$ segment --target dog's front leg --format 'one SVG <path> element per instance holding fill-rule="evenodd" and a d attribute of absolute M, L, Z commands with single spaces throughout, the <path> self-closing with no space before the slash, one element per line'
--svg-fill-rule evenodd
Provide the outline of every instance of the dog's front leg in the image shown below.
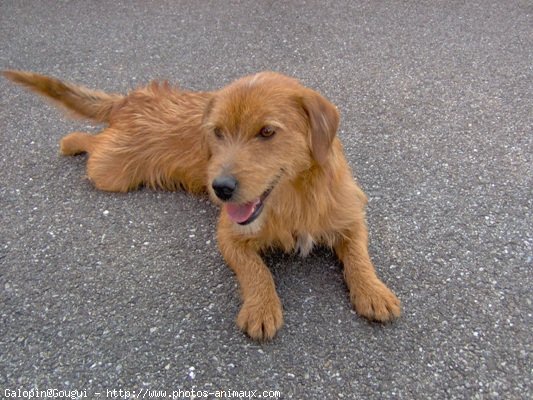
<path fill-rule="evenodd" d="M 344 266 L 344 277 L 350 293 L 350 299 L 356 311 L 361 315 L 371 320 L 385 322 L 393 319 L 399 316 L 401 312 L 400 302 L 393 292 L 378 278 L 368 253 L 368 234 L 365 222 L 361 220 L 349 231 L 344 233 L 335 248 L 337 254 Z"/>
<path fill-rule="evenodd" d="M 246 241 L 239 240 L 229 234 L 227 230 L 218 228 L 218 244 L 225 261 L 234 272 L 239 282 L 243 303 L 236 322 L 240 329 L 244 331 L 252 338 L 256 340 L 268 340 L 273 338 L 283 323 L 282 306 L 276 291 L 272 275 L 257 251 Z"/>

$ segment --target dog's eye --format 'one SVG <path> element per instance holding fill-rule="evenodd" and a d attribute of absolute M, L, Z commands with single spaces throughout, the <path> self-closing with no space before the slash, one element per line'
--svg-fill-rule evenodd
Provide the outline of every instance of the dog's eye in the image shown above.
<path fill-rule="evenodd" d="M 216 138 L 219 139 L 223 139 L 223 134 L 222 129 L 221 129 L 217 127 L 218 128 L 214 128 L 213 132 Z"/>
<path fill-rule="evenodd" d="M 265 126 L 259 131 L 258 136 L 265 139 L 270 138 L 276 133 L 275 129 L 273 127 L 269 126 Z"/>

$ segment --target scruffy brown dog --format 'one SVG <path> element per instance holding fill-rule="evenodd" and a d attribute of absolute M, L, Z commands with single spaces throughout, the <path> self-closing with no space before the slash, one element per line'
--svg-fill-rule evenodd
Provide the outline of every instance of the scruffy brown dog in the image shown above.
<path fill-rule="evenodd" d="M 182 187 L 191 192 L 208 191 L 213 200 L 222 205 L 217 234 L 220 251 L 240 283 L 243 303 L 237 318 L 238 326 L 256 340 L 272 339 L 283 323 L 282 308 L 271 273 L 261 258 L 262 252 L 272 248 L 280 248 L 288 252 L 297 251 L 306 256 L 315 244 L 324 244 L 333 248 L 344 265 L 344 274 L 352 303 L 359 314 L 371 320 L 388 321 L 400 315 L 400 301 L 379 279 L 369 258 L 365 217 L 366 196 L 355 183 L 336 134 L 340 117 L 336 107 L 317 92 L 303 86 L 296 80 L 277 73 L 264 72 L 242 78 L 215 92 L 190 92 L 154 82 L 125 96 L 95 91 L 33 73 L 14 71 L 4 71 L 7 78 L 54 100 L 78 116 L 109 124 L 97 136 L 75 131 L 61 139 L 61 151 L 65 156 L 88 152 L 87 175 L 97 188 L 108 191 L 126 192 L 142 185 L 170 190 Z"/>

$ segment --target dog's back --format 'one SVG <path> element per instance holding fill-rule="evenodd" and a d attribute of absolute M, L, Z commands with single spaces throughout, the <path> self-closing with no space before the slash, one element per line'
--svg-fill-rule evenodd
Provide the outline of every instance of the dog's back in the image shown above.
<path fill-rule="evenodd" d="M 109 125 L 103 131 L 95 135 L 82 132 L 74 132 L 61 139 L 60 148 L 63 155 L 89 154 L 87 165 L 87 176 L 100 190 L 125 192 L 143 185 L 170 190 L 182 188 L 192 192 L 205 191 L 208 153 L 202 134 L 203 113 L 212 94 L 208 92 L 196 93 L 180 90 L 165 83 L 153 82 L 145 87 L 134 90 L 127 95 L 111 94 L 62 81 L 55 78 L 30 72 L 9 70 L 2 72 L 4 76 L 14 82 L 22 85 L 52 101 L 68 111 L 70 115 Z"/>

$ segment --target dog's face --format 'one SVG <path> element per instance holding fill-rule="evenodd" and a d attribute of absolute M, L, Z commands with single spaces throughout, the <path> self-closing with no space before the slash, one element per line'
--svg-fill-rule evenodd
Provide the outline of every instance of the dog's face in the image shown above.
<path fill-rule="evenodd" d="M 337 130 L 339 119 L 336 107 L 317 93 L 301 85 L 298 81 L 276 73 L 266 72 L 243 78 L 215 93 L 205 112 L 204 125 L 211 155 L 208 171 L 208 189 L 214 200 L 221 203 L 232 221 L 253 231 L 260 228 L 262 220 L 277 197 L 283 195 L 283 187 L 314 165 L 326 164 L 330 148 Z"/>

